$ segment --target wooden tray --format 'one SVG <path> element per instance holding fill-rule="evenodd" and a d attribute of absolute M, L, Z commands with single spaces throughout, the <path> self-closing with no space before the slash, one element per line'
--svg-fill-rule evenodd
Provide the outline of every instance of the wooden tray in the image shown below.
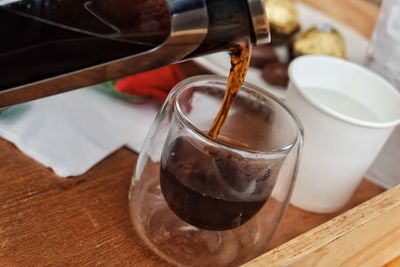
<path fill-rule="evenodd" d="M 400 254 L 400 185 L 362 204 L 286 243 L 270 251 L 244 266 L 250 267 L 263 266 L 359 266 L 368 267 L 381 266 L 392 260 L 392 264 L 400 264 L 400 259 L 396 259 Z"/>

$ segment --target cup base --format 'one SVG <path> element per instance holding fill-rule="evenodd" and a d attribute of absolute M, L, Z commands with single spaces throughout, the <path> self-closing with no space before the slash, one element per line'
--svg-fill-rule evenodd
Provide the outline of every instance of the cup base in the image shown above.
<path fill-rule="evenodd" d="M 131 186 L 129 195 L 130 197 L 129 201 L 131 218 L 137 233 L 150 249 L 162 258 L 171 263 L 180 266 L 188 266 L 193 265 L 193 262 L 201 263 L 201 266 L 230 266 L 239 265 L 254 258 L 259 255 L 266 252 L 268 243 L 271 237 L 273 232 L 267 225 L 277 225 L 275 221 L 268 221 L 274 217 L 268 217 L 266 213 L 270 211 L 272 207 L 278 203 L 272 199 L 262 208 L 260 216 L 252 219 L 248 222 L 239 227 L 232 230 L 220 231 L 211 231 L 198 228 L 187 223 L 181 219 L 169 208 L 164 199 L 160 188 L 158 175 L 154 175 L 152 179 L 148 179 L 146 183 L 137 184 Z"/>

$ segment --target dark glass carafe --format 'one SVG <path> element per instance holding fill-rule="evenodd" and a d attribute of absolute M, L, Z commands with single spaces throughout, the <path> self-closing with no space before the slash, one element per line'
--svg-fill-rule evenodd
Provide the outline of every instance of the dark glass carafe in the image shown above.
<path fill-rule="evenodd" d="M 233 44 L 245 38 L 250 38 L 254 44 L 267 42 L 269 38 L 268 24 L 262 0 L 21 0 L 0 1 L 0 103 L 0 107 L 11 105 L 136 73 L 198 56 L 228 49 Z"/>

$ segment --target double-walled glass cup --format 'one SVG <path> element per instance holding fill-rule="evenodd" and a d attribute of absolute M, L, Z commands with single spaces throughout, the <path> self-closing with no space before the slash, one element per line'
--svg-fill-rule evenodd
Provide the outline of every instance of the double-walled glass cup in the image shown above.
<path fill-rule="evenodd" d="M 210 138 L 208 132 L 220 106 L 226 87 L 226 78 L 214 76 L 197 76 L 179 83 L 170 94 L 152 126 L 138 159 L 130 190 L 129 201 L 132 222 L 138 234 L 149 247 L 159 256 L 176 265 L 205 266 L 229 266 L 241 264 L 267 251 L 269 242 L 289 201 L 297 170 L 302 139 L 301 125 L 295 116 L 281 101 L 264 90 L 249 84 L 244 84 L 239 92 L 217 139 Z"/>

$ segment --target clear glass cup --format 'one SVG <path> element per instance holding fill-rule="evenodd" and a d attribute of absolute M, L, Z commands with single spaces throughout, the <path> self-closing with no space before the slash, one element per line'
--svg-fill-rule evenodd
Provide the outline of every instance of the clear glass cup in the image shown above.
<path fill-rule="evenodd" d="M 239 265 L 267 251 L 269 242 L 276 229 L 290 198 L 297 170 L 302 139 L 302 128 L 296 117 L 280 100 L 264 90 L 249 84 L 244 84 L 236 98 L 218 139 L 214 141 L 207 133 L 217 113 L 226 88 L 226 78 L 214 76 L 196 76 L 179 83 L 170 94 L 153 124 L 138 159 L 130 190 L 129 199 L 131 218 L 136 231 L 145 243 L 158 255 L 171 263 L 178 265 L 203 266 L 226 266 Z"/>

